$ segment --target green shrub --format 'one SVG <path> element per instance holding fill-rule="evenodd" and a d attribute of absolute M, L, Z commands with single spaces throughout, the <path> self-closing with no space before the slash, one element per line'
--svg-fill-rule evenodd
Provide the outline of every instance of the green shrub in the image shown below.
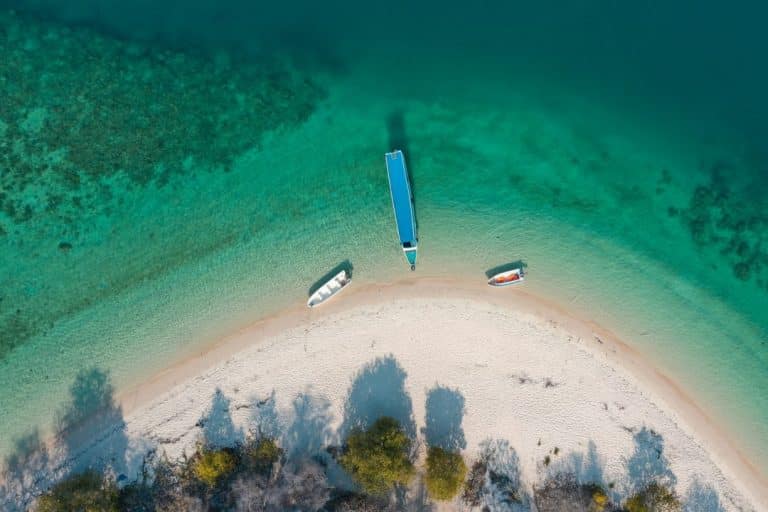
<path fill-rule="evenodd" d="M 48 492 L 39 499 L 37 507 L 37 512 L 118 512 L 118 491 L 113 481 L 107 480 L 99 473 L 92 471 L 87 472 L 72 476 L 58 483 Z"/>
<path fill-rule="evenodd" d="M 481 503 L 483 491 L 486 475 L 488 471 L 487 462 L 487 458 L 481 458 L 474 463 L 470 471 L 462 493 L 462 499 L 464 503 L 472 507 L 479 507 Z"/>
<path fill-rule="evenodd" d="M 652 482 L 646 488 L 632 496 L 626 501 L 625 506 L 628 512 L 679 512 L 682 508 L 681 502 L 674 492 L 674 491 L 656 482 Z"/>
<path fill-rule="evenodd" d="M 281 458 L 283 451 L 272 438 L 260 438 L 246 445 L 243 451 L 244 458 L 248 467 L 259 473 L 264 474 L 270 473 L 274 464 Z"/>
<path fill-rule="evenodd" d="M 446 451 L 438 447 L 433 446 L 428 449 L 427 462 L 426 486 L 429 493 L 434 499 L 441 500 L 448 500 L 453 498 L 458 492 L 462 484 L 467 473 L 467 468 L 463 459 L 459 453 L 451 452 Z"/>
<path fill-rule="evenodd" d="M 414 468 L 408 457 L 411 442 L 395 419 L 388 417 L 381 417 L 367 431 L 355 430 L 348 436 L 344 453 L 338 458 L 341 465 L 367 493 L 374 495 L 382 495 L 387 493 L 397 484 L 408 484 L 414 473 Z"/>
<path fill-rule="evenodd" d="M 237 459 L 230 449 L 225 448 L 223 449 L 212 450 L 201 448 L 197 455 L 192 459 L 191 466 L 192 472 L 197 479 L 210 487 L 215 486 L 220 480 L 233 472 L 237 463 Z"/>
<path fill-rule="evenodd" d="M 591 493 L 591 497 L 590 512 L 604 512 L 608 506 L 610 502 L 610 500 L 607 494 L 603 488 L 595 485 L 590 488 Z"/>

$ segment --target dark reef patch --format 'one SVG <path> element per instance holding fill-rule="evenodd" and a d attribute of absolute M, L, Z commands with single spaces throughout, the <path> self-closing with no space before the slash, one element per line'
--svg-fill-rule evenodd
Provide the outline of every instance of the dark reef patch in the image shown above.
<path fill-rule="evenodd" d="M 0 288 L 8 293 L 5 308 L 0 308 L 0 359 L 31 336 L 44 334 L 60 319 L 105 298 L 235 243 L 239 234 L 223 230 L 193 244 L 166 244 L 158 253 L 147 249 L 115 273 L 90 279 L 95 270 L 82 267 L 93 241 L 113 243 L 115 226 L 102 218 L 122 219 L 119 214 L 132 205 L 124 202 L 125 195 L 151 193 L 149 189 L 162 187 L 183 176 L 228 172 L 237 157 L 259 146 L 265 133 L 293 129 L 307 120 L 325 96 L 324 90 L 280 55 L 270 59 L 243 59 L 231 54 L 205 55 L 200 53 L 160 50 L 148 45 L 105 37 L 88 28 L 49 23 L 0 10 L 0 242 L 12 250 L 2 256 L 39 258 L 53 253 L 73 275 L 69 294 L 53 292 L 45 282 L 37 282 L 27 274 L 0 276 Z"/>
<path fill-rule="evenodd" d="M 765 195 L 755 192 L 767 187 L 760 181 L 766 179 L 766 175 L 759 173 L 748 173 L 755 178 L 745 184 L 729 177 L 744 175 L 743 171 L 723 162 L 717 162 L 710 166 L 710 180 L 706 183 L 695 187 L 686 208 L 669 207 L 670 216 L 678 216 L 687 227 L 694 242 L 700 246 L 715 246 L 730 267 L 734 275 L 742 281 L 754 280 L 760 286 L 768 290 L 765 278 L 768 267 L 768 202 Z"/>
<path fill-rule="evenodd" d="M 26 317 L 18 310 L 4 315 L 2 322 L 0 322 L 0 362 L 6 354 L 12 350 L 30 336 L 34 331 Z"/>
<path fill-rule="evenodd" d="M 179 52 L 161 51 L 148 46 L 105 38 L 89 30 L 42 23 L 7 13 L 0 13 L 0 115 L 0 200 L 0 208 L 12 222 L 25 223 L 41 210 L 71 218 L 84 208 L 92 210 L 109 198 L 110 188 L 102 180 L 113 175 L 124 175 L 133 186 L 165 185 L 173 175 L 199 170 L 226 171 L 238 155 L 257 145 L 265 132 L 302 123 L 309 117 L 324 94 L 309 78 L 282 64 L 239 60 L 225 53 L 213 58 Z M 87 181 L 101 183 L 97 193 L 87 197 L 76 194 Z"/>

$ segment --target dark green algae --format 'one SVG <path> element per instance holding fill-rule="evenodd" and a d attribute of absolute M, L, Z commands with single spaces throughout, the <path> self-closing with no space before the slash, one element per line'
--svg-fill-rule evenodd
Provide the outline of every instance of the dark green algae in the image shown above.
<path fill-rule="evenodd" d="M 742 281 L 753 281 L 760 287 L 768 291 L 768 203 L 767 199 L 768 186 L 765 182 L 768 172 L 747 172 L 723 160 L 709 165 L 709 181 L 694 187 L 687 205 L 682 208 L 672 206 L 667 210 L 670 216 L 679 217 L 688 230 L 694 243 L 700 247 L 713 247 L 717 249 L 724 265 L 730 268 L 734 277 Z M 741 175 L 752 177 L 746 181 L 732 178 Z"/>
<path fill-rule="evenodd" d="M 3 195 L 0 204 L 8 222 L 26 222 L 41 210 L 65 213 L 92 206 L 76 193 L 86 179 L 121 174 L 138 187 L 153 182 L 162 187 L 172 175 L 202 168 L 225 171 L 237 156 L 257 144 L 264 132 L 306 121 L 323 95 L 321 89 L 302 74 L 273 62 L 258 65 L 223 54 L 211 57 L 168 51 L 106 38 L 88 30 L 45 24 L 3 12 L 0 16 L 0 81 L 2 85 L 0 103 L 0 163 Z M 37 202 L 28 197 L 31 187 L 45 185 Z M 68 193 L 60 193 L 54 183 Z"/>
<path fill-rule="evenodd" d="M 95 227 L 89 224 L 94 215 L 111 216 L 121 209 L 123 190 L 166 186 L 175 175 L 227 172 L 237 157 L 258 146 L 267 132 L 299 126 L 310 117 L 326 93 L 302 71 L 281 59 L 245 59 L 225 52 L 214 55 L 187 53 L 108 38 L 87 28 L 58 25 L 7 12 L 0 12 L 0 219 L 0 243 L 22 249 L 41 242 L 32 240 L 43 236 L 62 257 L 77 258 L 78 240 Z M 197 247 L 194 256 L 187 250 L 154 255 L 139 273 L 112 276 L 113 287 L 80 289 L 65 301 L 28 297 L 10 284 L 11 275 L 0 278 L 0 359 L 25 340 L 46 331 L 57 320 L 125 288 L 164 273 L 190 259 L 235 242 L 232 236 L 225 234 Z"/>

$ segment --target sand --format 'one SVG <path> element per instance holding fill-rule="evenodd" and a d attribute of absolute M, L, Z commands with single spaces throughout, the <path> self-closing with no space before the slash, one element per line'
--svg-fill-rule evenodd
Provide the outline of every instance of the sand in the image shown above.
<path fill-rule="evenodd" d="M 581 480 L 613 484 L 612 497 L 620 501 L 634 489 L 627 474 L 641 480 L 660 476 L 674 482 L 677 493 L 693 502 L 691 510 L 768 510 L 768 482 L 713 420 L 667 376 L 659 374 L 647 360 L 612 334 L 526 292 L 525 287 L 494 289 L 477 283 L 425 279 L 355 287 L 355 283 L 328 304 L 311 311 L 299 305 L 232 335 L 204 352 L 179 363 L 133 389 L 119 390 L 118 403 L 123 418 L 100 426 L 101 434 L 89 437 L 45 475 L 39 475 L 21 497 L 10 492 L 6 499 L 25 502 L 54 475 L 69 469 L 106 461 L 129 478 L 135 475 L 144 454 L 154 449 L 174 458 L 190 452 L 203 437 L 220 445 L 232 442 L 257 429 L 278 437 L 289 454 L 314 453 L 331 444 L 338 444 L 353 423 L 385 414 L 398 418 L 419 443 L 422 459 L 426 441 L 461 450 L 470 462 L 487 446 L 504 446 L 527 494 L 548 475 L 564 470 L 574 471 Z"/>

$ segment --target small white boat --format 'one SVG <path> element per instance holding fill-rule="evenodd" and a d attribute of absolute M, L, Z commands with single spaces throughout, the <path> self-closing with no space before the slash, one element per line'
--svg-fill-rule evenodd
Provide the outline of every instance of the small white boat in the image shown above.
<path fill-rule="evenodd" d="M 495 275 L 488 280 L 488 284 L 491 286 L 501 287 L 519 283 L 524 281 L 524 273 L 522 268 L 516 268 L 511 270 L 499 273 Z"/>
<path fill-rule="evenodd" d="M 347 286 L 351 281 L 351 277 L 348 275 L 346 270 L 342 270 L 313 293 L 308 300 L 307 306 L 311 308 L 320 305 L 335 295 Z"/>

